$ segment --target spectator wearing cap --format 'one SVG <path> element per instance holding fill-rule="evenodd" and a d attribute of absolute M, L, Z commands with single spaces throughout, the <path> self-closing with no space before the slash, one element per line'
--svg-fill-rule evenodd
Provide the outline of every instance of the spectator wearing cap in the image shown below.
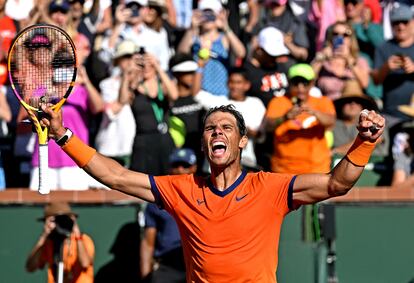
<path fill-rule="evenodd" d="M 267 108 L 266 117 L 264 121 L 264 128 L 274 135 L 274 148 L 271 160 L 271 168 L 273 172 L 299 174 L 304 173 L 325 172 L 329 172 L 331 163 L 330 152 L 325 136 L 326 130 L 334 126 L 335 122 L 335 109 L 332 101 L 328 98 L 324 96 L 317 97 L 310 95 L 310 91 L 315 81 L 315 74 L 311 66 L 307 64 L 296 64 L 290 68 L 288 73 L 289 83 L 289 90 L 287 95 L 273 98 Z"/>
<path fill-rule="evenodd" d="M 44 211 L 44 216 L 39 220 L 44 222 L 43 231 L 29 255 L 26 262 L 26 271 L 33 272 L 39 269 L 43 269 L 46 265 L 48 269 L 48 282 L 58 282 L 59 272 L 58 266 L 60 262 L 63 262 L 63 282 L 80 283 L 92 283 L 94 275 L 93 272 L 93 266 L 95 251 L 93 240 L 87 234 L 82 233 L 77 222 L 78 215 L 72 211 L 68 203 L 64 202 L 53 202 L 46 205 Z M 60 253 L 62 247 L 63 254 Z"/>
<path fill-rule="evenodd" d="M 335 109 L 337 114 L 337 118 L 333 132 L 333 146 L 331 151 L 333 155 L 338 154 L 336 155 L 344 156 L 352 145 L 352 140 L 358 130 L 356 129 L 355 124 L 358 120 L 361 112 L 363 109 L 379 111 L 375 100 L 360 91 L 359 87 L 351 84 L 348 84 L 344 90 L 342 96 L 334 101 Z M 373 154 L 376 156 L 380 156 L 384 157 L 388 155 L 388 145 L 389 147 L 388 131 L 384 131 L 382 142 L 378 143 Z"/>
<path fill-rule="evenodd" d="M 99 86 L 105 105 L 102 118 L 95 142 L 97 151 L 114 159 L 124 166 L 129 167 L 136 127 L 134 117 L 129 103 L 123 104 L 119 102 L 119 96 L 121 85 L 131 71 L 134 63 L 132 57 L 140 49 L 133 41 L 126 40 L 117 45 L 112 64 L 120 70 L 111 76 L 101 81 Z M 116 140 L 112 137 L 118 137 Z"/>
<path fill-rule="evenodd" d="M 164 282 L 177 283 L 186 283 L 185 266 L 180 236 L 175 220 L 164 210 L 159 209 L 156 204 L 148 204 L 144 212 L 145 218 L 145 224 L 144 237 L 142 241 L 140 250 L 141 262 L 140 268 L 143 282 L 160 283 Z M 185 174 L 194 174 L 197 170 L 197 159 L 194 151 L 188 148 L 181 148 L 173 151 L 169 157 L 170 170 L 170 174 L 174 175 Z M 157 265 L 157 268 L 153 265 Z"/>
<path fill-rule="evenodd" d="M 102 47 L 105 52 L 112 55 L 117 44 L 124 40 L 132 40 L 139 46 L 143 48 L 146 52 L 156 56 L 162 69 L 165 71 L 168 69 L 169 51 L 169 45 L 167 35 L 165 29 L 159 26 L 159 31 L 149 26 L 145 23 L 145 20 L 155 25 L 154 19 L 157 19 L 157 10 L 161 11 L 161 2 L 156 4 L 157 9 L 149 9 L 148 0 L 127 0 L 124 4 L 120 4 L 116 7 L 115 16 L 115 24 L 111 34 L 102 43 Z M 155 2 L 150 3 L 155 4 Z M 152 15 L 147 15 L 149 13 Z"/>
<path fill-rule="evenodd" d="M 308 40 L 305 22 L 300 18 L 295 15 L 289 5 L 287 0 L 265 0 L 263 3 L 267 15 L 259 22 L 254 31 L 255 34 L 265 27 L 270 26 L 274 27 L 281 31 L 283 35 L 283 41 L 289 51 L 289 56 L 297 62 L 304 61 L 308 58 L 308 50 L 310 45 Z M 253 47 L 255 44 L 253 38 Z"/>
<path fill-rule="evenodd" d="M 188 53 L 192 53 L 195 59 L 209 59 L 201 71 L 203 72 L 202 89 L 216 95 L 228 96 L 227 80 L 228 78 L 228 68 L 230 65 L 230 52 L 237 58 L 243 59 L 246 54 L 246 49 L 241 41 L 229 27 L 227 15 L 220 1 L 218 0 L 203 0 L 198 2 L 198 9 L 193 11 L 191 27 L 187 30 L 178 47 L 178 52 Z"/>
<path fill-rule="evenodd" d="M 28 25 L 43 23 L 49 24 L 56 25 L 66 30 L 68 29 L 70 5 L 68 0 L 53 0 L 49 2 L 43 1 L 34 7 L 31 13 L 31 16 L 28 22 Z"/>
<path fill-rule="evenodd" d="M 283 96 L 286 92 L 288 86 L 287 73 L 288 69 L 293 63 L 287 56 L 290 52 L 284 43 L 282 32 L 274 27 L 266 27 L 260 31 L 257 38 L 258 44 L 253 51 L 251 58 L 245 61 L 244 68 L 246 69 L 247 75 L 252 85 L 248 95 L 259 97 L 266 107 L 270 100 L 276 96 Z"/>
<path fill-rule="evenodd" d="M 351 25 L 345 22 L 336 22 L 329 31 L 326 40 L 325 47 L 322 51 L 317 53 L 315 58 L 312 62 L 312 66 L 317 76 L 316 86 L 321 90 L 323 94 L 333 100 L 340 97 L 346 83 L 351 80 L 356 82 L 363 91 L 368 87 L 370 68 L 367 61 L 359 54 L 359 48 L 358 43 Z"/>
<path fill-rule="evenodd" d="M 400 111 L 397 106 L 409 104 L 414 87 L 414 29 L 413 10 L 407 5 L 400 3 L 395 3 L 389 15 L 393 32 L 394 38 L 384 43 L 375 49 L 374 69 L 371 73 L 376 84 L 383 84 L 383 111 L 390 127 L 401 121 L 412 119 Z"/>
<path fill-rule="evenodd" d="M 202 105 L 195 101 L 192 94 L 195 77 L 195 75 L 198 69 L 198 65 L 194 60 L 191 54 L 177 53 L 170 60 L 169 65 L 169 69 L 175 78 L 178 90 L 178 97 L 171 107 L 171 114 L 185 122 L 185 139 L 183 147 L 190 148 L 196 153 L 198 164 L 198 168 L 201 170 L 204 159 L 204 155 L 201 151 L 201 138 L 200 140 L 202 125 L 202 121 L 205 111 Z"/>

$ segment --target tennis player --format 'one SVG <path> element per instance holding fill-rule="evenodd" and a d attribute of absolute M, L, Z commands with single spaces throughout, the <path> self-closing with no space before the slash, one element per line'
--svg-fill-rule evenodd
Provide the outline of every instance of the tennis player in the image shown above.
<path fill-rule="evenodd" d="M 42 107 L 51 118 L 41 120 L 44 125 L 50 127 L 50 138 L 57 140 L 67 154 L 82 168 L 99 181 L 114 189 L 150 202 L 154 202 L 167 211 L 175 218 L 181 234 L 186 266 L 188 282 L 276 282 L 276 272 L 278 261 L 278 248 L 281 225 L 286 214 L 304 204 L 310 204 L 347 193 L 357 181 L 369 159 L 370 155 L 383 132 L 385 119 L 374 111 L 362 111 L 357 126 L 359 132 L 352 147 L 344 158 L 329 173 L 296 175 L 261 172 L 255 173 L 246 173 L 240 166 L 241 151 L 247 144 L 246 128 L 243 117 L 230 105 L 210 109 L 203 122 L 202 144 L 204 152 L 211 168 L 211 175 L 206 178 L 190 175 L 153 176 L 127 170 L 116 162 L 103 156 L 82 142 L 61 124 L 61 112 L 55 113 L 50 108 Z"/>

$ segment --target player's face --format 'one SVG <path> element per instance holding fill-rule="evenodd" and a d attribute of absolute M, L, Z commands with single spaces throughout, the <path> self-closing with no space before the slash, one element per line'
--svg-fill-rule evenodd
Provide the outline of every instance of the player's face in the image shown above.
<path fill-rule="evenodd" d="M 240 149 L 244 147 L 247 141 L 246 137 L 241 138 L 236 119 L 232 114 L 218 111 L 209 116 L 206 121 L 203 132 L 203 148 L 206 156 L 213 167 L 225 167 L 235 162 L 239 162 L 240 156 Z"/>

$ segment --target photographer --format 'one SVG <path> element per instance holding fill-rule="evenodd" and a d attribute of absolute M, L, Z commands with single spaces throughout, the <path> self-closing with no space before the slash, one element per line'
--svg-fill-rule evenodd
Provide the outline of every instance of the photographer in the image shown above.
<path fill-rule="evenodd" d="M 44 217 L 38 220 L 44 221 L 44 227 L 43 232 L 30 253 L 26 262 L 26 271 L 33 272 L 37 269 L 43 269 L 46 264 L 48 265 L 48 282 L 63 282 L 67 283 L 72 282 L 93 282 L 93 271 L 94 245 L 92 240 L 88 235 L 81 233 L 77 221 L 77 214 L 71 211 L 70 206 L 64 202 L 56 202 L 45 205 Z M 62 281 L 58 280 L 61 274 Z M 58 272 L 63 270 L 63 275 Z M 63 269 L 58 267 L 63 265 Z"/>

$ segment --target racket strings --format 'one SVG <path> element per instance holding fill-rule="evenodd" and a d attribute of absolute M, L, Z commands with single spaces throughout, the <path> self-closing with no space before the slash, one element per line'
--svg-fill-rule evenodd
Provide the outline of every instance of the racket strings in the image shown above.
<path fill-rule="evenodd" d="M 12 83 L 21 97 L 26 103 L 35 108 L 39 108 L 39 102 L 45 103 L 56 104 L 64 97 L 72 83 L 74 76 L 76 65 L 76 56 L 72 45 L 68 38 L 61 32 L 57 29 L 48 26 L 44 27 L 36 27 L 29 29 L 18 38 L 15 43 L 11 55 L 10 71 Z"/>

